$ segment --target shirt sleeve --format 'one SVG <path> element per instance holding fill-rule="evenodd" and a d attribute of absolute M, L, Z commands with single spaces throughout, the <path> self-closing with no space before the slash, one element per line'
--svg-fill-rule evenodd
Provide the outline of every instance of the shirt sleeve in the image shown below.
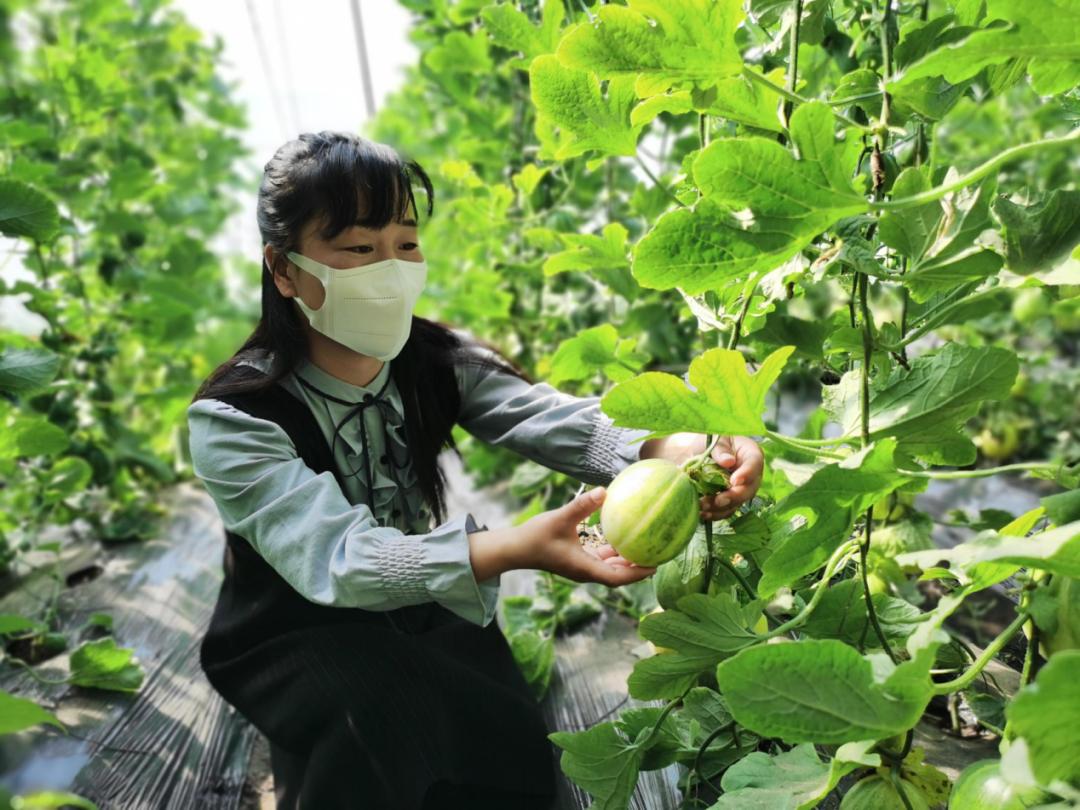
<path fill-rule="evenodd" d="M 600 396 L 578 397 L 562 392 L 544 382 L 531 384 L 515 375 L 499 370 L 480 369 L 463 363 L 456 368 L 461 395 L 461 411 L 458 422 L 470 434 L 487 443 L 508 448 L 533 461 L 589 484 L 606 485 L 624 468 L 639 460 L 643 439 L 651 430 L 614 427 L 612 419 L 600 410 Z M 482 347 L 471 351 L 490 355 L 490 350 Z"/>
<path fill-rule="evenodd" d="M 331 471 L 316 474 L 299 456 L 291 440 L 279 424 L 253 416 L 217 399 L 200 399 L 188 407 L 189 445 L 193 469 L 214 501 L 227 529 L 248 540 L 255 549 L 293 588 L 310 601 L 327 606 L 354 607 L 381 612 L 433 600 L 468 620 L 485 627 L 494 618 L 500 578 L 476 582 L 470 560 L 468 534 L 482 529 L 468 513 L 453 518 L 426 534 L 406 534 L 396 528 L 379 526 L 367 504 L 351 505 Z"/>

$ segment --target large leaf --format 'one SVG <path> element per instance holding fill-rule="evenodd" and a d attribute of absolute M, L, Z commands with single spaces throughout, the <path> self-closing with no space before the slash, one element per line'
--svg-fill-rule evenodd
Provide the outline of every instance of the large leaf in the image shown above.
<path fill-rule="evenodd" d="M 11 734 L 44 723 L 48 723 L 63 729 L 63 724 L 51 713 L 42 708 L 32 701 L 27 699 L 17 697 L 0 688 L 0 734 Z"/>
<path fill-rule="evenodd" d="M 634 155 L 642 125 L 631 125 L 630 111 L 637 99 L 633 91 L 633 80 L 628 78 L 613 79 L 608 83 L 606 96 L 602 94 L 599 81 L 593 73 L 564 66 L 556 56 L 548 54 L 534 58 L 529 70 L 531 95 L 538 112 L 561 129 L 565 138 L 555 154 L 555 159 L 562 160 L 594 150 L 606 155 Z"/>
<path fill-rule="evenodd" d="M 1026 275 L 1037 272 L 1050 272 L 1060 263 L 1076 260 L 1069 256 L 1080 241 L 1080 191 L 1056 189 L 1036 196 L 1029 206 L 1019 205 L 1004 197 L 995 198 L 992 206 L 993 212 L 1001 223 L 1007 267 L 1014 272 Z"/>
<path fill-rule="evenodd" d="M 1075 578 L 1080 577 L 1080 520 L 1065 525 L 1045 530 L 1030 537 L 1018 536 L 1008 531 L 1009 527 L 1004 527 L 1000 533 L 989 531 L 980 533 L 975 539 L 951 548 L 906 553 L 897 558 L 902 565 L 914 565 L 927 569 L 942 561 L 967 569 L 975 569 L 985 563 L 1007 563 L 1014 568 L 1003 571 L 1006 577 L 1018 566 L 1032 567 Z"/>
<path fill-rule="evenodd" d="M 17 414 L 12 424 L 2 426 L 0 433 L 0 459 L 5 459 L 43 455 L 55 455 L 64 451 L 70 445 L 70 439 L 64 431 L 43 417 L 33 417 Z"/>
<path fill-rule="evenodd" d="M 601 370 L 610 380 L 620 382 L 633 377 L 649 358 L 635 350 L 636 339 L 630 338 L 620 338 L 616 329 L 610 323 L 585 330 L 560 344 L 552 358 L 551 369 L 548 379 L 551 385 L 558 386 L 562 381 L 586 379 Z"/>
<path fill-rule="evenodd" d="M 705 197 L 692 210 L 680 209 L 669 213 L 639 242 L 634 251 L 633 274 L 643 286 L 660 289 L 678 287 L 694 295 L 758 271 L 770 271 L 784 263 L 840 218 L 865 211 L 867 203 L 849 181 L 859 151 L 856 139 L 836 141 L 833 114 L 825 103 L 813 102 L 800 106 L 791 118 L 791 135 L 800 156 L 798 160 L 776 141 L 757 137 L 719 138 L 711 142 L 692 162 L 693 179 Z"/>
<path fill-rule="evenodd" d="M 870 403 L 870 439 L 875 440 L 889 436 L 898 438 L 901 452 L 938 464 L 967 464 L 975 460 L 975 447 L 962 431 L 963 424 L 976 413 L 981 401 L 1006 398 L 1020 368 L 1016 355 L 1005 349 L 994 347 L 971 347 L 950 343 L 938 352 L 921 356 L 911 363 L 910 371 L 897 366 L 887 378 L 873 384 Z M 849 385 L 838 391 L 828 402 L 830 412 L 843 425 L 846 436 L 858 436 L 860 423 L 857 386 Z"/>
<path fill-rule="evenodd" d="M 525 59 L 511 59 L 508 64 L 525 70 L 533 58 L 540 55 L 554 53 L 559 42 L 559 29 L 565 15 L 564 4 L 559 0 L 544 0 L 541 26 L 534 26 L 525 13 L 511 4 L 501 3 L 486 6 L 481 12 L 481 18 L 486 29 L 496 44 L 509 50 L 520 51 Z"/>
<path fill-rule="evenodd" d="M 691 295 L 721 289 L 733 282 L 741 282 L 752 273 L 768 271 L 780 266 L 802 248 L 804 242 L 794 242 L 788 220 L 766 216 L 742 217 L 705 197 L 692 208 L 678 208 L 664 214 L 653 227 L 634 247 L 632 273 L 640 286 L 652 289 L 672 289 L 677 287 Z"/>
<path fill-rule="evenodd" d="M 0 179 L 0 232 L 8 236 L 26 236 L 38 242 L 46 242 L 54 236 L 59 229 L 59 214 L 56 204 L 42 192 L 24 182 L 11 179 Z"/>
<path fill-rule="evenodd" d="M 1080 82 L 1080 17 L 1072 0 L 986 0 L 986 23 L 1003 20 L 1011 23 L 977 31 L 958 43 L 937 49 L 905 69 L 896 83 L 903 87 L 923 77 L 940 76 L 955 84 L 975 76 L 982 68 L 1016 58 L 1030 59 L 1029 69 L 1037 92 L 1047 94 L 1062 92 Z"/>
<path fill-rule="evenodd" d="M 883 213 L 879 222 L 882 240 L 911 259 L 907 272 L 901 278 L 916 301 L 924 302 L 935 294 L 950 292 L 968 282 L 980 280 L 996 273 L 1003 263 L 999 254 L 974 241 L 984 229 L 990 227 L 989 208 L 996 186 L 993 180 L 989 178 L 974 189 L 966 189 L 947 196 L 941 201 Z M 929 190 L 930 182 L 924 171 L 913 167 L 904 170 L 893 185 L 893 198 L 905 198 Z M 956 171 L 951 169 L 944 181 L 948 182 L 956 176 Z"/>
<path fill-rule="evenodd" d="M 545 261 L 542 268 L 544 274 L 548 276 L 571 271 L 587 271 L 629 301 L 635 300 L 638 292 L 638 286 L 631 275 L 627 253 L 627 230 L 621 223 L 610 223 L 602 229 L 601 235 L 582 233 L 560 233 L 557 238 L 568 248 L 564 251 L 552 253 Z"/>
<path fill-rule="evenodd" d="M 842 218 L 866 210 L 866 201 L 852 186 L 850 177 L 858 152 L 857 140 L 836 141 L 835 120 L 828 106 L 820 101 L 799 106 L 791 120 L 791 135 L 800 159 L 775 141 L 763 138 L 722 138 L 712 141 L 695 159 L 693 167 L 694 180 L 704 195 L 734 211 L 749 209 L 752 215 L 762 215 L 789 222 L 789 232 L 795 237 L 814 236 Z"/>
<path fill-rule="evenodd" d="M 719 80 L 739 73 L 744 65 L 733 34 L 745 15 L 740 0 L 629 0 L 628 6 L 604 5 L 598 9 L 596 21 L 583 22 L 567 31 L 559 45 L 558 55 L 565 65 L 596 72 L 601 78 L 625 77 L 636 80 L 635 88 L 639 97 L 646 98 L 672 89 L 710 88 Z"/>
<path fill-rule="evenodd" d="M 746 628 L 757 616 L 747 616 L 748 612 L 758 613 L 758 608 L 745 609 L 728 594 L 722 593 L 713 596 L 691 594 L 680 599 L 677 608 L 644 616 L 639 627 L 640 636 L 672 651 L 638 661 L 628 680 L 630 695 L 643 700 L 675 697 L 694 684 L 701 674 L 712 669 L 720 660 L 757 641 L 758 637 Z"/>
<path fill-rule="evenodd" d="M 682 597 L 678 602 L 677 608 L 651 614 L 643 619 L 639 626 L 639 635 L 657 645 L 671 649 L 687 657 L 700 659 L 707 669 L 737 651 L 757 642 L 758 637 L 747 628 L 747 621 L 742 608 L 729 594 L 721 592 L 713 596 L 702 594 L 692 594 Z"/>
<path fill-rule="evenodd" d="M 931 695 L 928 681 L 923 689 L 911 688 L 910 682 L 904 681 L 895 686 L 886 666 L 877 667 L 848 644 L 833 640 L 805 640 L 794 643 L 752 647 L 721 663 L 717 669 L 717 682 L 736 720 L 762 736 L 778 738 L 790 743 L 834 744 L 884 738 L 908 729 L 918 721 Z"/>
<path fill-rule="evenodd" d="M 1080 780 L 1080 680 L 1076 677 L 1080 669 L 1080 649 L 1056 652 L 1039 672 L 1035 682 L 1024 687 L 1006 707 L 1009 732 L 1015 734 L 1026 746 L 1031 770 L 1040 784 L 1049 785 L 1056 780 L 1075 783 Z"/>
<path fill-rule="evenodd" d="M 5 348 L 0 351 L 0 391 L 16 393 L 37 389 L 46 385 L 54 379 L 59 369 L 60 357 L 51 351 L 34 348 L 29 349 Z"/>
<path fill-rule="evenodd" d="M 626 810 L 636 785 L 642 751 L 636 742 L 630 742 L 620 734 L 613 723 L 607 722 L 581 732 L 557 732 L 549 734 L 549 738 L 562 749 L 561 766 L 563 772 L 596 800 L 591 806 L 597 810 Z"/>
<path fill-rule="evenodd" d="M 138 690 L 142 683 L 145 674 L 141 666 L 134 658 L 134 649 L 117 647 L 115 639 L 108 637 L 94 641 L 86 642 L 70 655 L 71 681 L 75 685 L 108 690 L 133 692 Z"/>
<path fill-rule="evenodd" d="M 773 552 L 763 564 L 763 574 L 758 586 L 758 595 L 768 598 L 779 589 L 824 565 L 835 550 L 848 539 L 856 518 L 876 501 L 908 482 L 907 478 L 897 472 L 893 460 L 896 443 L 894 439 L 884 439 L 841 462 L 828 465 L 815 472 L 808 481 L 777 504 L 768 517 Z"/>
<path fill-rule="evenodd" d="M 641 428 L 654 431 L 648 438 L 686 431 L 719 434 L 750 435 L 763 434 L 766 429 L 762 419 L 767 391 L 779 376 L 794 347 L 781 347 L 768 356 L 754 374 L 748 373 L 745 360 L 739 351 L 713 348 L 692 360 L 688 373 L 689 383 L 697 390 L 692 390 L 676 375 L 658 372 L 647 372 L 613 387 L 601 400 L 601 410 L 613 418 L 616 426 Z"/>
<path fill-rule="evenodd" d="M 796 810 L 806 802 L 816 800 L 829 782 L 830 766 L 821 761 L 812 744 L 801 744 L 789 751 L 782 752 L 774 757 L 762 752 L 756 752 L 749 754 L 725 772 L 721 782 L 724 793 L 713 807 L 719 810 L 740 810 L 762 808 L 773 810 Z"/>

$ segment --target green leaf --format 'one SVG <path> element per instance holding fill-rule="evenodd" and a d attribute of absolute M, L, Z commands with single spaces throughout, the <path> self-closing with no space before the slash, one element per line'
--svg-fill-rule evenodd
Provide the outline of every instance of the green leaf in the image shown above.
<path fill-rule="evenodd" d="M 633 273 L 642 286 L 657 289 L 679 287 L 692 295 L 715 288 L 758 271 L 770 271 L 784 263 L 841 218 L 866 211 L 866 201 L 851 185 L 850 177 L 858 152 L 858 140 L 835 141 L 833 116 L 827 104 L 814 102 L 800 106 L 792 116 L 791 135 L 800 155 L 799 161 L 776 141 L 757 137 L 719 138 L 711 142 L 693 161 L 692 175 L 705 197 L 692 209 L 677 209 L 665 215 L 635 247 Z"/>
<path fill-rule="evenodd" d="M 1080 520 L 1080 489 L 1068 492 L 1060 493 L 1042 498 L 1040 502 L 1053 523 L 1060 526 L 1073 521 Z"/>
<path fill-rule="evenodd" d="M 0 635 L 23 633 L 28 631 L 43 632 L 47 631 L 48 627 L 42 622 L 16 614 L 0 614 Z"/>
<path fill-rule="evenodd" d="M 1010 23 L 976 31 L 958 43 L 938 48 L 903 71 L 894 84 L 904 86 L 922 77 L 942 76 L 954 85 L 975 76 L 982 68 L 1016 58 L 1031 59 L 1030 68 L 1034 81 L 1035 90 L 1041 94 L 1053 94 L 1069 89 L 1079 78 L 1075 63 L 1080 60 L 1080 21 L 1072 0 L 986 0 L 986 21 L 1006 20 Z"/>
<path fill-rule="evenodd" d="M 81 457 L 69 456 L 58 460 L 48 471 L 48 476 L 44 483 L 43 499 L 45 503 L 56 503 L 84 489 L 93 477 L 93 469 L 87 461 Z"/>
<path fill-rule="evenodd" d="M 634 301 L 638 293 L 638 287 L 630 273 L 626 242 L 628 233 L 625 227 L 619 223 L 610 223 L 603 228 L 601 235 L 567 233 L 559 234 L 560 241 L 569 249 L 549 256 L 543 264 L 543 272 L 547 276 L 570 271 L 586 271 L 604 283 L 628 301 Z"/>
<path fill-rule="evenodd" d="M 560 344 L 551 361 L 551 371 L 548 378 L 551 385 L 556 386 L 565 381 L 587 379 L 600 370 L 612 381 L 624 381 L 634 376 L 648 358 L 634 351 L 635 340 L 630 338 L 620 339 L 617 330 L 609 323 L 584 331 Z"/>
<path fill-rule="evenodd" d="M 873 383 L 870 404 L 870 437 L 872 441 L 891 436 L 898 438 L 901 452 L 938 464 L 967 464 L 975 460 L 975 447 L 962 431 L 963 424 L 975 414 L 983 400 L 1006 398 L 1018 372 L 1018 358 L 1010 351 L 996 347 L 971 347 L 951 343 L 935 353 L 922 355 L 911 363 L 910 371 L 897 366 L 887 378 Z M 835 417 L 843 426 L 846 435 L 858 435 L 860 422 L 857 387 L 851 384 L 838 392 L 827 404 Z"/>
<path fill-rule="evenodd" d="M 639 624 L 639 635 L 657 645 L 671 649 L 688 658 L 701 660 L 703 670 L 710 668 L 724 658 L 758 641 L 758 637 L 747 628 L 742 608 L 729 594 L 721 592 L 715 595 L 689 594 L 678 600 L 677 608 L 646 616 Z"/>
<path fill-rule="evenodd" d="M 554 641 L 553 637 L 529 630 L 520 630 L 509 637 L 509 643 L 515 660 L 536 699 L 541 700 L 548 690 L 553 672 L 555 656 Z"/>
<path fill-rule="evenodd" d="M 134 658 L 134 649 L 117 647 L 115 639 L 108 637 L 93 641 L 85 642 L 70 655 L 71 683 L 80 686 L 109 690 L 133 692 L 139 689 L 145 674 L 141 666 Z"/>
<path fill-rule="evenodd" d="M 423 63 L 436 73 L 460 73 L 485 74 L 491 72 L 493 65 L 488 50 L 488 39 L 481 33 L 469 34 L 459 29 L 447 34 L 423 56 Z"/>
<path fill-rule="evenodd" d="M 14 696 L 0 688 L 0 734 L 11 734 L 44 723 L 48 723 L 64 730 L 64 725 L 51 713 L 42 708 L 32 701 Z"/>
<path fill-rule="evenodd" d="M 907 553 L 896 559 L 902 565 L 915 565 L 927 569 L 942 560 L 950 561 L 953 571 L 957 565 L 970 570 L 983 563 L 1007 563 L 996 580 L 1004 579 L 1021 566 L 1036 568 L 1080 579 L 1080 521 L 1074 521 L 1027 537 L 990 531 L 982 532 L 972 540 L 952 548 Z"/>
<path fill-rule="evenodd" d="M 527 195 L 531 194 L 549 170 L 548 168 L 540 168 L 536 164 L 530 163 L 524 166 L 520 171 L 513 174 L 511 178 L 513 185 Z"/>
<path fill-rule="evenodd" d="M 25 236 L 37 242 L 48 242 L 60 229 L 59 213 L 56 204 L 42 192 L 26 183 L 11 179 L 0 179 L 0 233 L 14 237 Z"/>
<path fill-rule="evenodd" d="M 778 115 L 778 106 L 782 100 L 781 95 L 742 74 L 719 80 L 714 87 L 707 90 L 692 92 L 693 108 L 708 115 L 716 116 L 755 128 L 777 132 L 783 130 Z M 777 68 L 765 75 L 767 79 L 777 85 L 782 85 L 784 81 L 784 68 Z M 760 73 L 753 66 L 746 69 Z"/>
<path fill-rule="evenodd" d="M 995 188 L 993 179 L 989 178 L 974 189 L 966 189 L 946 197 L 940 201 L 882 214 L 880 227 L 883 241 L 911 258 L 909 269 L 900 280 L 910 289 L 913 299 L 924 303 L 934 294 L 951 292 L 966 282 L 980 280 L 996 273 L 1002 264 L 1001 256 L 975 241 L 981 232 L 990 226 L 989 209 Z M 901 199 L 930 189 L 930 181 L 922 170 L 910 167 L 899 175 L 892 190 L 893 198 Z M 944 181 L 949 183 L 957 174 L 951 168 Z"/>
<path fill-rule="evenodd" d="M 21 457 L 48 456 L 59 454 L 69 446 L 70 440 L 64 431 L 43 417 L 35 417 L 16 415 L 14 423 L 4 426 L 0 433 L 0 459 L 9 459 Z"/>
<path fill-rule="evenodd" d="M 705 197 L 692 208 L 677 208 L 665 213 L 634 247 L 632 273 L 640 286 L 660 290 L 679 288 L 691 295 L 722 289 L 732 282 L 741 282 L 750 274 L 777 268 L 802 248 L 792 242 L 788 221 L 765 216 L 741 217 Z"/>
<path fill-rule="evenodd" d="M 560 761 L 562 772 L 596 800 L 591 806 L 597 810 L 626 810 L 636 785 L 642 753 L 635 741 L 631 742 L 621 736 L 612 722 L 606 722 L 580 732 L 556 732 L 548 735 L 550 740 L 564 750 Z"/>
<path fill-rule="evenodd" d="M 42 388 L 55 378 L 60 366 L 60 357 L 53 352 L 43 349 L 29 349 L 5 348 L 0 351 L 0 391 L 19 393 Z"/>
<path fill-rule="evenodd" d="M 918 720 L 931 696 L 929 681 L 923 689 L 912 689 L 906 681 L 894 689 L 891 678 L 878 680 L 870 660 L 845 643 L 833 640 L 804 640 L 793 643 L 752 647 L 721 663 L 716 670 L 718 683 L 736 721 L 762 736 L 779 738 L 790 743 L 836 744 L 889 737 L 912 727 Z"/>
<path fill-rule="evenodd" d="M 832 779 L 833 769 L 819 758 L 813 745 L 801 744 L 774 757 L 759 751 L 749 754 L 726 771 L 721 781 L 724 793 L 713 807 L 716 810 L 797 810 L 804 807 L 813 807 L 835 784 Z M 857 767 L 852 764 L 849 771 Z"/>
<path fill-rule="evenodd" d="M 748 374 L 745 360 L 740 352 L 718 348 L 707 351 L 691 362 L 688 374 L 689 382 L 696 390 L 690 390 L 678 376 L 660 372 L 647 372 L 613 387 L 601 400 L 601 410 L 613 418 L 616 426 L 655 430 L 648 438 L 686 431 L 740 435 L 764 434 L 765 428 L 762 418 L 767 391 L 779 376 L 794 347 L 781 347 L 768 356 L 754 374 Z"/>
<path fill-rule="evenodd" d="M 866 211 L 866 200 L 852 188 L 850 177 L 859 149 L 856 139 L 840 142 L 835 139 L 834 118 L 827 104 L 812 102 L 798 107 L 791 120 L 791 135 L 800 156 L 798 160 L 776 141 L 763 138 L 722 138 L 712 141 L 694 160 L 693 177 L 704 195 L 734 210 L 749 209 L 753 213 L 789 220 L 792 235 L 813 237 L 843 217 Z"/>
<path fill-rule="evenodd" d="M 524 12 L 508 3 L 489 5 L 482 9 L 480 14 L 484 27 L 496 44 L 509 50 L 521 52 L 525 58 L 510 60 L 509 65 L 525 70 L 535 56 L 554 53 L 558 43 L 558 34 L 565 12 L 562 0 L 545 0 L 543 8 L 543 18 L 540 26 L 535 26 Z"/>
<path fill-rule="evenodd" d="M 628 6 L 606 5 L 599 8 L 596 22 L 583 22 L 569 29 L 564 35 L 556 53 L 565 65 L 597 73 L 602 78 L 624 78 L 636 80 L 635 88 L 638 96 L 646 98 L 672 89 L 707 89 L 720 79 L 738 74 L 744 64 L 734 37 L 735 31 L 745 16 L 739 0 L 629 0 Z"/>
<path fill-rule="evenodd" d="M 640 700 L 672 699 L 679 696 L 687 689 L 696 685 L 699 677 L 711 667 L 704 664 L 699 656 L 688 656 L 673 652 L 666 652 L 638 660 L 627 680 L 629 695 Z"/>
<path fill-rule="evenodd" d="M 1032 203 L 1026 206 L 1016 204 L 1002 196 L 993 201 L 992 210 L 1002 225 L 1006 265 L 1012 271 L 1026 276 L 1036 272 L 1051 272 L 1057 265 L 1069 261 L 1073 250 L 1080 242 L 1080 191 L 1056 189 L 1049 192 L 1035 195 Z"/>
<path fill-rule="evenodd" d="M 830 586 L 810 617 L 802 627 L 801 632 L 810 637 L 836 639 L 857 646 L 862 638 L 871 643 L 876 642 L 876 634 L 867 631 L 868 618 L 861 579 L 851 578 Z M 904 600 L 881 593 L 871 596 L 878 620 L 887 639 L 893 643 L 902 643 L 924 617 L 922 611 Z"/>
<path fill-rule="evenodd" d="M 776 504 L 767 519 L 772 536 L 771 545 L 773 552 L 763 564 L 763 574 L 758 586 L 759 596 L 769 598 L 780 588 L 824 565 L 835 550 L 848 539 L 856 518 L 876 501 L 908 482 L 907 478 L 897 473 L 893 459 L 896 440 L 884 439 L 838 463 L 828 465 L 815 472 L 807 482 Z"/>
<path fill-rule="evenodd" d="M 834 105 L 848 105 L 860 108 L 867 116 L 879 114 L 881 105 L 881 80 L 877 72 L 868 68 L 859 68 L 844 75 L 838 82 L 830 97 L 830 103 Z"/>
<path fill-rule="evenodd" d="M 40 791 L 32 794 L 14 797 L 11 801 L 11 810 L 67 810 L 73 807 L 79 810 L 98 810 L 98 806 L 93 802 L 74 793 L 59 791 Z"/>
<path fill-rule="evenodd" d="M 680 713 L 689 718 L 696 720 L 702 728 L 712 730 L 728 724 L 732 718 L 725 701 L 719 693 L 712 689 L 705 687 L 695 687 L 688 692 L 684 698 Z"/>
<path fill-rule="evenodd" d="M 565 138 L 553 156 L 560 161 L 592 150 L 607 155 L 635 155 L 642 125 L 631 125 L 630 111 L 636 101 L 632 86 L 632 79 L 624 78 L 613 79 L 608 83 L 606 96 L 602 95 L 599 81 L 593 73 L 566 67 L 553 55 L 543 55 L 534 59 L 529 69 L 532 100 L 539 114 L 559 127 Z"/>
<path fill-rule="evenodd" d="M 1006 708 L 1009 732 L 1016 735 L 1026 744 L 1031 770 L 1040 784 L 1049 785 L 1056 780 L 1075 783 L 1080 779 L 1080 680 L 1076 676 L 1080 668 L 1080 650 L 1068 650 L 1055 653 L 1039 672 L 1035 681 L 1021 689 Z"/>

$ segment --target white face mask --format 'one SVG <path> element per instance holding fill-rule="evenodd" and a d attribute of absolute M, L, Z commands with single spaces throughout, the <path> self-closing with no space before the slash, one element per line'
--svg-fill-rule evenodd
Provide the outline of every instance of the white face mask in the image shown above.
<path fill-rule="evenodd" d="M 400 352 L 411 332 L 413 308 L 426 283 L 427 265 L 425 261 L 415 262 L 391 259 L 351 268 L 336 269 L 298 253 L 288 252 L 288 258 L 321 281 L 325 290 L 325 300 L 318 310 L 309 308 L 298 296 L 294 299 L 307 317 L 313 329 L 355 351 L 384 361 L 392 359 Z"/>

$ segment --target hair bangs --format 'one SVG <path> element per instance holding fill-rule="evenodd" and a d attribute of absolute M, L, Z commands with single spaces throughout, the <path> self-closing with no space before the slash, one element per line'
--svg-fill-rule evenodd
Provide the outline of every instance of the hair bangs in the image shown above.
<path fill-rule="evenodd" d="M 391 222 L 407 219 L 410 206 L 419 215 L 412 184 L 418 180 L 427 197 L 426 211 L 429 217 L 433 208 L 433 189 L 430 179 L 420 166 L 412 161 L 405 161 L 391 148 L 365 139 L 337 141 L 328 149 L 324 159 L 313 166 L 305 184 L 311 197 L 314 216 L 320 224 L 319 235 L 328 241 L 354 225 L 380 230 Z"/>

